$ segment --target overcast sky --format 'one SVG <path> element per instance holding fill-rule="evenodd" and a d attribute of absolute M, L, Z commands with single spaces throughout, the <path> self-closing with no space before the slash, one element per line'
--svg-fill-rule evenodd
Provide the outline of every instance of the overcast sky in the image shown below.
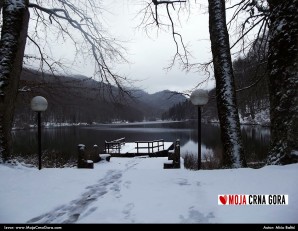
<path fill-rule="evenodd" d="M 144 4 L 138 4 L 126 3 L 129 1 L 121 0 L 115 1 L 107 1 L 106 7 L 114 15 L 109 15 L 109 27 L 112 33 L 116 34 L 128 41 L 126 45 L 129 53 L 128 58 L 131 63 L 130 65 L 122 65 L 118 69 L 129 77 L 133 79 L 141 80 L 142 81 L 135 83 L 150 93 L 167 89 L 175 91 L 181 91 L 190 90 L 205 78 L 204 73 L 196 70 L 187 73 L 179 68 L 178 64 L 169 71 L 164 70 L 169 66 L 175 52 L 175 45 L 170 32 L 159 31 L 157 35 L 157 30 L 153 27 L 148 36 L 142 28 L 136 29 L 141 20 L 140 17 L 136 17 L 138 11 L 144 7 Z M 184 41 L 188 46 L 193 55 L 192 62 L 208 62 L 211 58 L 208 27 L 208 14 L 206 14 L 206 9 L 200 9 L 198 5 L 197 8 L 192 10 L 190 15 L 186 14 L 181 14 L 181 26 L 177 25 L 177 31 L 181 31 Z M 214 85 L 212 80 L 208 85 L 209 88 Z M 201 87 L 208 87 L 206 84 Z"/>
<path fill-rule="evenodd" d="M 134 85 L 150 93 L 152 93 L 166 89 L 175 91 L 184 92 L 192 89 L 199 83 L 207 78 L 207 74 L 196 69 L 187 73 L 179 68 L 178 64 L 168 71 L 164 69 L 168 67 L 175 53 L 175 45 L 170 31 L 166 32 L 159 30 L 157 34 L 156 26 L 152 28 L 147 35 L 142 28 L 137 28 L 141 21 L 140 14 L 138 17 L 138 12 L 145 6 L 143 0 L 103 0 L 103 7 L 106 11 L 104 15 L 105 22 L 103 24 L 111 35 L 123 41 L 123 45 L 127 50 L 126 57 L 130 63 L 118 64 L 114 66 L 118 74 L 124 75 L 133 80 L 137 80 Z M 202 0 L 197 4 L 191 8 L 190 14 L 182 13 L 180 19 L 181 25 L 177 24 L 176 29 L 182 34 L 185 44 L 187 44 L 192 55 L 190 62 L 197 63 L 209 62 L 211 59 L 211 52 L 209 36 L 208 23 L 207 4 L 206 0 Z M 52 52 L 55 56 L 71 62 L 74 56 L 74 52 L 68 42 L 62 44 L 52 39 Z M 79 74 L 91 77 L 94 70 L 92 64 L 92 60 L 77 60 L 76 65 L 71 67 L 72 74 Z M 214 86 L 214 82 L 212 78 L 200 87 L 210 89 Z"/>

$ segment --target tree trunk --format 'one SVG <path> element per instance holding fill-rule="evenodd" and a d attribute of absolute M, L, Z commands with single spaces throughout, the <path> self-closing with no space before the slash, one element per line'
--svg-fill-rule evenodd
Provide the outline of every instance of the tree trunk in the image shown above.
<path fill-rule="evenodd" d="M 11 130 L 16 97 L 17 95 L 19 81 L 22 68 L 24 52 L 26 41 L 29 19 L 28 0 L 12 1 L 14 0 L 6 0 L 3 4 L 3 17 L 2 22 L 3 22 L 1 34 L 0 49 L 0 155 L 5 161 L 11 153 Z"/>
<path fill-rule="evenodd" d="M 269 52 L 268 63 L 269 81 L 270 103 L 271 131 L 271 145 L 269 155 L 267 161 L 268 164 L 285 164 L 293 162 L 294 158 L 298 153 L 298 67 L 298 16 L 297 12 L 298 4 L 298 0 L 269 0 L 270 13 L 269 38 Z"/>
<path fill-rule="evenodd" d="M 218 114 L 221 130 L 221 137 L 223 144 L 224 151 L 223 156 L 223 163 L 224 167 L 233 168 L 246 167 L 246 163 L 244 153 L 241 136 L 238 111 L 236 103 L 236 98 L 234 78 L 229 43 L 229 37 L 226 25 L 225 6 L 225 0 L 209 0 L 209 28 L 214 69 L 214 73 L 216 81 L 216 88 L 217 100 Z"/>

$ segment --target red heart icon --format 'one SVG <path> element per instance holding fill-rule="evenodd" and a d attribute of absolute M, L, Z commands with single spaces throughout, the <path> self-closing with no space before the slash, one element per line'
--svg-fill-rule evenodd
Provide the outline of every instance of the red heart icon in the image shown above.
<path fill-rule="evenodd" d="M 225 205 L 227 202 L 227 195 L 223 195 L 225 196 L 220 196 L 219 198 L 221 203 Z"/>

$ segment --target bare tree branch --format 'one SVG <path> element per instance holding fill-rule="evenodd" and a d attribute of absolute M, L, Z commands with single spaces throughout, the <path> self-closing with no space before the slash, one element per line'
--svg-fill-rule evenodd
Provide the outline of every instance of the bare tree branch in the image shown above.
<path fill-rule="evenodd" d="M 186 0 L 162 1 L 153 0 L 146 3 L 146 6 L 138 13 L 142 15 L 141 25 L 140 23 L 139 27 L 143 26 L 148 34 L 147 27 L 151 26 L 155 24 L 159 30 L 163 28 L 168 29 L 171 31 L 172 38 L 174 42 L 175 48 L 175 53 L 169 65 L 166 69 L 167 70 L 171 69 L 177 61 L 184 69 L 189 70 L 190 64 L 189 59 L 190 53 L 187 48 L 186 44 L 184 43 L 183 36 L 176 29 L 175 23 L 176 23 L 177 18 L 179 22 L 179 14 L 182 8 L 187 2 Z M 163 16 L 161 12 L 162 11 L 161 7 L 164 6 L 164 11 L 163 12 L 166 16 L 166 20 Z M 178 13 L 174 21 L 172 13 L 174 12 Z M 174 7 L 179 4 L 179 7 Z"/>
<path fill-rule="evenodd" d="M 241 49 L 242 52 L 245 52 L 245 44 L 247 36 L 251 33 L 254 29 L 259 27 L 256 38 L 262 38 L 265 34 L 268 23 L 269 13 L 269 8 L 266 1 L 260 0 L 242 0 L 231 6 L 226 8 L 226 10 L 234 10 L 231 18 L 228 23 L 230 30 L 232 26 L 232 23 L 236 24 L 235 28 L 239 28 L 241 29 L 235 33 L 239 35 L 238 36 L 237 40 L 231 45 L 231 49 L 235 47 L 239 42 L 242 42 Z M 238 22 L 238 16 L 244 14 L 249 14 L 244 21 L 240 19 L 240 26 L 237 26 Z M 254 46 L 256 44 L 252 43 L 250 44 Z M 251 46 L 246 46 L 247 49 Z"/>
<path fill-rule="evenodd" d="M 127 90 L 123 87 L 128 83 L 131 84 L 130 80 L 123 76 L 119 75 L 112 70 L 112 64 L 116 62 L 128 62 L 123 55 L 125 48 L 117 42 L 115 38 L 109 37 L 98 19 L 98 15 L 101 15 L 102 10 L 99 6 L 97 1 L 91 0 L 81 1 L 59 0 L 47 1 L 35 0 L 35 2 L 30 2 L 29 6 L 33 11 L 35 15 L 35 27 L 34 34 L 30 36 L 30 40 L 36 45 L 41 56 L 41 60 L 44 60 L 44 56 L 41 48 L 35 38 L 40 39 L 39 33 L 40 25 L 43 25 L 45 31 L 56 27 L 56 34 L 65 40 L 70 39 L 74 45 L 76 54 L 91 55 L 95 61 L 95 66 L 94 75 L 100 78 L 100 80 L 108 85 L 111 91 L 111 86 L 117 86 L 123 92 L 129 94 Z M 84 43 L 80 44 L 74 32 L 75 30 L 78 31 L 83 39 Z M 51 69 L 51 63 L 46 63 L 49 68 Z M 40 66 L 44 66 L 42 62 Z M 91 11 L 91 16 L 89 15 Z"/>
<path fill-rule="evenodd" d="M 41 62 L 40 63 L 40 67 L 42 71 L 44 69 L 43 66 L 45 62 L 47 66 L 48 66 L 52 73 L 54 73 L 54 70 L 52 66 L 54 64 L 50 64 L 47 59 L 48 58 L 45 58 L 43 53 L 39 45 L 28 35 L 29 36 L 27 36 L 30 41 L 38 48 L 39 53 Z"/>

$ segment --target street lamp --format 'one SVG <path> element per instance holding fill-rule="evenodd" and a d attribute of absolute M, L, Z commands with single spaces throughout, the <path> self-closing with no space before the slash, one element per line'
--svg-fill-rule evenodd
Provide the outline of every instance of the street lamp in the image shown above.
<path fill-rule="evenodd" d="M 41 147 L 41 112 L 45 111 L 47 109 L 48 103 L 46 99 L 44 97 L 40 96 L 35 96 L 31 101 L 31 108 L 32 110 L 37 112 L 38 114 L 38 149 L 38 153 L 39 159 L 38 157 L 39 163 L 39 170 L 41 170 L 41 152 L 42 154 Z"/>
<path fill-rule="evenodd" d="M 201 106 L 204 106 L 208 101 L 208 91 L 206 90 L 200 89 L 196 89 L 198 90 L 194 90 L 191 94 L 190 99 L 193 105 L 198 106 L 198 170 L 201 169 Z"/>

